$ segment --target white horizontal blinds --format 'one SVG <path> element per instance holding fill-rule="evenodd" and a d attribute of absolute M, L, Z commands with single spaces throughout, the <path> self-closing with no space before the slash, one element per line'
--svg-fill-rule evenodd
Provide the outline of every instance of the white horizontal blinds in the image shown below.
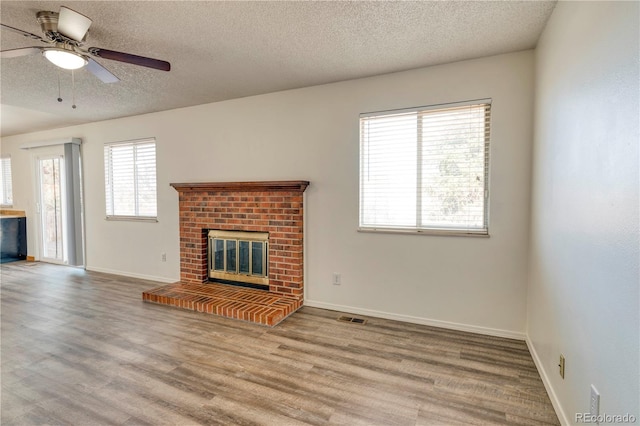
<path fill-rule="evenodd" d="M 489 133 L 490 103 L 471 103 L 439 108 L 421 108 L 397 113 L 366 115 L 361 116 L 361 149 L 360 226 L 364 228 L 433 230 L 446 230 L 482 233 L 487 233 L 487 213 Z"/>
<path fill-rule="evenodd" d="M 0 205 L 13 205 L 12 194 L 12 184 L 11 161 L 11 157 L 2 157 L 0 160 Z"/>
<path fill-rule="evenodd" d="M 133 144 L 125 144 L 121 145 L 105 145 L 105 171 L 107 216 L 116 216 L 120 215 L 129 216 L 135 216 L 135 189 L 134 166 L 134 149 Z"/>
<path fill-rule="evenodd" d="M 136 215 L 153 217 L 157 217 L 157 196 L 156 173 L 156 149 L 155 142 L 150 143 L 138 144 L 135 146 L 136 184 L 137 199 L 136 208 L 137 206 Z"/>
<path fill-rule="evenodd" d="M 105 164 L 106 204 L 107 216 L 144 217 L 157 217 L 156 170 L 156 148 L 154 139 L 110 144 L 105 145 Z"/>
<path fill-rule="evenodd" d="M 417 112 L 412 112 L 361 119 L 361 194 L 360 225 L 367 227 L 415 227 L 416 221 L 417 167 L 416 159 L 417 151 Z"/>
<path fill-rule="evenodd" d="M 490 105 L 470 105 L 468 106 L 429 111 L 420 114 L 423 129 L 422 186 L 422 226 L 428 228 L 458 229 L 465 230 L 486 230 L 485 197 L 488 167 L 489 116 L 490 112 Z"/>

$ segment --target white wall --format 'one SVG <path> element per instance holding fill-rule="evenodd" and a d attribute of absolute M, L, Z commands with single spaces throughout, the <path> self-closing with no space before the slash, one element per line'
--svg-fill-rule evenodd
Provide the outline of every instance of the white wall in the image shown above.
<path fill-rule="evenodd" d="M 589 412 L 590 385 L 594 384 L 601 394 L 601 412 L 613 415 L 631 413 L 640 421 L 639 323 L 639 140 L 639 2 L 559 2 L 536 49 L 536 92 L 530 271 L 527 332 L 530 346 L 556 406 L 566 422 L 575 423 L 575 413 Z M 566 357 L 566 377 L 560 378 L 557 366 L 560 352 Z"/>
<path fill-rule="evenodd" d="M 173 281 L 179 278 L 178 197 L 169 182 L 303 179 L 312 182 L 306 193 L 306 299 L 308 304 L 487 332 L 522 337 L 525 327 L 528 224 L 533 102 L 533 51 L 517 53 L 380 76 L 253 97 L 152 114 L 5 138 L 1 149 L 14 155 L 15 206 L 26 209 L 30 217 L 34 217 L 27 152 L 16 149 L 20 143 L 66 136 L 83 138 L 88 268 Z M 492 98 L 490 238 L 384 235 L 358 232 L 358 119 L 361 112 L 479 99 Z M 153 136 L 157 138 L 159 223 L 105 222 L 103 162 L 103 143 Z M 332 272 L 342 273 L 342 286 L 333 286 Z M 162 253 L 167 252 L 167 263 L 160 262 Z"/>

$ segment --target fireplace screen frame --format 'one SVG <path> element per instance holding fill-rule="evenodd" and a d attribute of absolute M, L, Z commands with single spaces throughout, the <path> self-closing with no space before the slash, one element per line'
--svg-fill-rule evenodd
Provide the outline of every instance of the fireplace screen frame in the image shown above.
<path fill-rule="evenodd" d="M 264 232 L 231 231 L 219 230 L 209 230 L 208 235 L 208 251 L 207 255 L 208 273 L 209 280 L 218 280 L 269 286 L 268 269 L 269 234 Z M 253 244 L 262 244 L 262 274 L 257 274 L 253 273 Z M 248 272 L 240 272 L 240 257 L 239 252 L 240 242 L 248 242 L 249 249 L 248 252 Z M 215 241 L 224 241 L 224 260 L 222 269 L 217 269 L 215 265 L 216 261 L 215 256 Z M 228 263 L 228 259 L 227 242 L 235 242 L 235 271 L 230 271 L 227 269 Z"/>

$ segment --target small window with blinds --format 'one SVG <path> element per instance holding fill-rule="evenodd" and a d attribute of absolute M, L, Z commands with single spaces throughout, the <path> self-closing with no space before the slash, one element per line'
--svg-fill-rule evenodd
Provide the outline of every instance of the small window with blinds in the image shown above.
<path fill-rule="evenodd" d="M 4 157 L 0 157 L 0 205 L 6 207 L 10 207 L 13 205 L 12 182 L 11 157 L 7 156 L 2 156 Z"/>
<path fill-rule="evenodd" d="M 477 101 L 364 114 L 360 115 L 360 206 L 359 229 L 363 231 L 389 231 L 460 235 L 488 235 L 489 149 L 491 100 Z"/>
<path fill-rule="evenodd" d="M 138 140 L 104 144 L 105 172 L 106 213 L 107 219 L 124 220 L 156 220 L 157 213 L 156 160 L 156 144 L 155 139 Z"/>

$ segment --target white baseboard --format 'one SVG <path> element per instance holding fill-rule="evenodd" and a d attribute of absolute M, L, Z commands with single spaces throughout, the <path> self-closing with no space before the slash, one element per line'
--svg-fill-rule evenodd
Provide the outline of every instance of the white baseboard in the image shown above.
<path fill-rule="evenodd" d="M 527 339 L 525 333 L 511 331 L 458 323 L 405 315 L 341 305 L 326 303 L 306 299 L 303 304 L 307 306 L 349 313 L 353 313 L 375 317 L 412 323 L 474 333 L 492 336 L 523 340 Z"/>
<path fill-rule="evenodd" d="M 161 277 L 142 274 L 139 274 L 111 269 L 107 268 L 91 267 L 87 266 L 85 269 L 89 271 L 99 272 L 104 273 L 123 276 L 128 277 L 164 283 L 174 283 L 179 281 L 179 279 L 169 279 L 165 277 Z"/>
<path fill-rule="evenodd" d="M 526 339 L 526 343 L 532 356 L 535 365 L 540 375 L 542 381 L 556 413 L 561 424 L 567 426 L 574 424 L 568 420 L 551 382 L 542 362 L 541 361 L 533 343 L 527 334 Z"/>

